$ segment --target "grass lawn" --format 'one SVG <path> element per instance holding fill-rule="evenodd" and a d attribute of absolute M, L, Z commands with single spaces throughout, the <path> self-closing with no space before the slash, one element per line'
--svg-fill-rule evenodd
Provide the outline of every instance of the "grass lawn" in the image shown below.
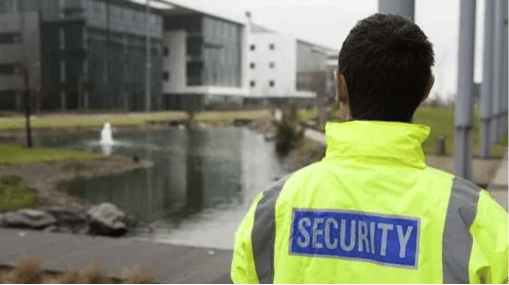
<path fill-rule="evenodd" d="M 60 160 L 84 160 L 97 159 L 103 156 L 98 153 L 91 153 L 65 149 L 44 148 L 42 147 L 26 148 L 21 146 L 0 144 L 0 165 L 10 165 L 35 162 L 40 162 Z M 32 208 L 36 206 L 38 202 L 38 196 L 36 192 L 30 189 L 23 188 L 20 184 L 21 178 L 17 176 L 9 176 L 5 177 L 0 177 L 0 213 L 27 208 Z"/>
<path fill-rule="evenodd" d="M 195 115 L 195 120 L 200 121 L 225 121 L 239 119 L 251 120 L 256 119 L 266 118 L 270 116 L 270 110 L 247 110 L 245 111 L 212 111 L 200 112 Z"/>
<path fill-rule="evenodd" d="M 421 106 L 417 110 L 414 116 L 414 123 L 426 125 L 431 128 L 430 136 L 423 144 L 423 149 L 426 154 L 436 154 L 436 142 L 439 137 L 445 138 L 446 142 L 446 155 L 450 156 L 454 154 L 455 145 L 454 136 L 455 127 L 454 126 L 454 108 Z M 479 137 L 480 129 L 480 117 L 479 112 L 475 112 L 474 115 L 473 140 L 473 149 L 474 155 L 479 155 L 479 145 L 480 141 Z M 507 149 L 508 143 L 507 133 L 498 144 L 493 147 L 491 155 L 495 157 L 501 157 Z M 339 117 L 336 109 L 331 116 L 332 120 Z"/>
<path fill-rule="evenodd" d="M 7 177 L 0 177 L 0 213 L 1 213 L 27 208 L 32 208 L 36 206 L 38 202 L 38 197 L 36 192 L 30 189 L 24 188 L 20 186 L 21 178 L 18 176 L 9 176 Z"/>
<path fill-rule="evenodd" d="M 35 116 L 31 119 L 31 127 L 36 128 L 65 127 L 92 127 L 101 126 L 108 121 L 113 125 L 142 125 L 147 123 L 147 121 L 170 120 L 183 120 L 189 118 L 185 112 L 169 111 L 168 112 L 134 113 L 125 113 L 115 114 L 111 113 L 99 114 L 88 114 L 76 113 L 58 114 Z M 251 110 L 249 111 L 227 111 L 223 112 L 217 111 L 208 111 L 196 113 L 195 120 L 200 121 L 211 121 L 241 119 L 258 119 L 270 116 L 269 110 Z M 21 129 L 25 128 L 25 118 L 21 116 L 16 116 L 12 117 L 0 117 L 0 131 L 12 129 Z"/>
<path fill-rule="evenodd" d="M 62 160 L 88 160 L 101 158 L 103 156 L 98 153 L 91 153 L 66 149 L 60 149 L 40 147 L 29 148 L 13 145 L 0 144 L 0 165 L 9 165 L 26 163 L 39 162 Z"/>

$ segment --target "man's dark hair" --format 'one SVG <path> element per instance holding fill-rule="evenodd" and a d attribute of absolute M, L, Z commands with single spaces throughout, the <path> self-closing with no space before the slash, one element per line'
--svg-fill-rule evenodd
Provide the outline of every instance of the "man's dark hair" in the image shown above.
<path fill-rule="evenodd" d="M 338 66 L 346 81 L 349 97 L 349 104 L 352 117 L 357 120 L 368 120 L 410 122 L 415 111 L 426 94 L 431 74 L 431 67 L 434 63 L 434 55 L 432 45 L 423 32 L 415 23 L 408 19 L 394 15 L 375 14 L 358 22 L 345 40 L 339 53 Z"/>

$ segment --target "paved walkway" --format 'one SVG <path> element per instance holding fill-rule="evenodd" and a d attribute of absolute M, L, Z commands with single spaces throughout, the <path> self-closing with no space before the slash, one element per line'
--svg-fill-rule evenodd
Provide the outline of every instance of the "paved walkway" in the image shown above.
<path fill-rule="evenodd" d="M 319 131 L 313 129 L 307 128 L 304 133 L 304 136 L 324 146 L 326 145 L 326 141 L 325 134 Z"/>
<path fill-rule="evenodd" d="M 487 188 L 493 198 L 499 202 L 507 211 L 508 209 L 508 153 L 507 150 L 499 168 L 495 176 L 495 177 Z"/>
<path fill-rule="evenodd" d="M 23 255 L 36 256 L 43 260 L 45 269 L 49 270 L 62 271 L 68 267 L 79 270 L 83 270 L 97 260 L 107 271 L 109 277 L 122 278 L 122 271 L 125 266 L 142 265 L 150 268 L 155 279 L 161 283 L 229 283 L 229 269 L 231 261 L 232 252 L 228 250 L 223 250 L 151 243 L 126 238 L 122 239 L 84 236 L 68 234 L 46 233 L 34 231 L 7 229 L 0 229 L 0 264 L 11 266 L 17 264 Z"/>

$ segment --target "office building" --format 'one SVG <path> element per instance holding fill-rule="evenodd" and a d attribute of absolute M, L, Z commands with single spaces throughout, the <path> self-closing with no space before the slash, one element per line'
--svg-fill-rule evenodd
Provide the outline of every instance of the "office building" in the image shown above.
<path fill-rule="evenodd" d="M 1 21 L 16 22 L 6 18 L 21 18 L 26 23 L 38 22 L 27 31 L 21 31 L 23 41 L 17 44 L 24 48 L 16 49 L 10 48 L 10 55 L 5 54 L 6 44 L 0 44 L 0 53 L 9 58 L 30 57 L 30 61 L 21 65 L 40 70 L 40 78 L 33 77 L 35 87 L 31 87 L 31 101 L 37 110 L 70 110 L 75 109 L 116 110 L 143 110 L 146 106 L 146 36 L 148 31 L 151 44 L 151 107 L 156 110 L 161 104 L 161 84 L 159 78 L 161 71 L 160 48 L 161 50 L 163 18 L 155 11 L 149 13 L 149 32 L 147 27 L 145 6 L 131 1 L 109 0 L 0 0 Z M 11 33 L 12 29 L 3 25 L 0 29 L 0 36 Z M 38 52 L 27 47 L 33 47 L 33 42 L 40 47 Z M 12 104 L 2 104 L 3 109 L 13 108 Z M 9 86 L 11 95 L 18 86 Z M 0 64 L 5 64 L 5 59 L 1 57 Z M 19 90 L 14 101 L 19 100 Z M 6 85 L 0 83 L 0 89 Z M 22 74 L 18 71 L 13 76 Z M 2 101 L 12 101 L 10 98 Z"/>
<path fill-rule="evenodd" d="M 333 81 L 332 74 L 328 71 L 329 57 L 333 54 L 337 54 L 336 50 L 298 39 L 294 35 L 277 32 L 255 24 L 251 24 L 250 48 L 249 46 L 250 58 L 249 66 L 250 74 L 250 100 L 263 100 L 271 102 L 285 102 L 289 99 L 300 100 L 313 100 L 318 97 L 320 98 L 330 96 L 330 85 Z"/>

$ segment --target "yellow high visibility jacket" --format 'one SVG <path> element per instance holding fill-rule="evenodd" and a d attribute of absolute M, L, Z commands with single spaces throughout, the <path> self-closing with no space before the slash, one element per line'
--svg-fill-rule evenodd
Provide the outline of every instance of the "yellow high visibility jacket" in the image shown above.
<path fill-rule="evenodd" d="M 236 233 L 231 273 L 231 280 L 236 283 L 508 283 L 508 214 L 488 193 L 469 181 L 426 166 L 421 144 L 429 137 L 429 127 L 413 124 L 366 121 L 353 121 L 345 123 L 328 123 L 326 127 L 327 149 L 325 158 L 284 178 L 256 197 L 253 204 Z"/>

